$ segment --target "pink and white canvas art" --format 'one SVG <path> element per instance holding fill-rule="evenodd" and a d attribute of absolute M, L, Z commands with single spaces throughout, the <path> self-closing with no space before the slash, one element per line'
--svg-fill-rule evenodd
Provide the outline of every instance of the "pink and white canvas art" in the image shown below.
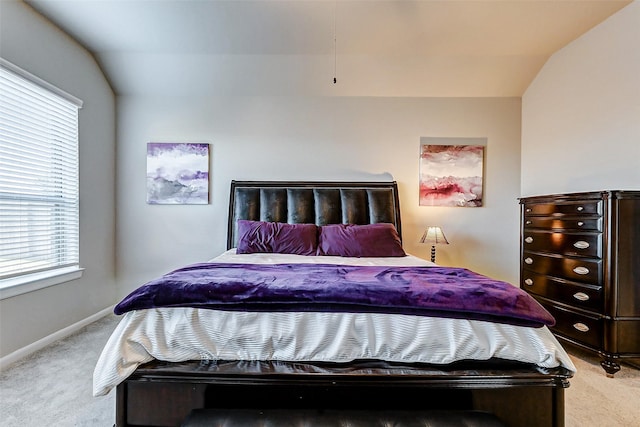
<path fill-rule="evenodd" d="M 443 145 L 421 144 L 419 205 L 427 206 L 481 207 L 483 202 L 483 168 L 484 146 L 476 145 Z"/>
<path fill-rule="evenodd" d="M 147 203 L 152 204 L 208 204 L 209 200 L 209 144 L 203 143 L 154 143 L 147 143 Z"/>

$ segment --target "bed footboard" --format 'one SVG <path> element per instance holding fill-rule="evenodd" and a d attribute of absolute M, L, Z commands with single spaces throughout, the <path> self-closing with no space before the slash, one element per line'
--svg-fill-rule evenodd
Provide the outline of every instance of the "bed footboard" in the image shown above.
<path fill-rule="evenodd" d="M 205 408 L 228 409 L 256 409 L 377 410 L 417 411 L 440 410 L 463 411 L 473 410 L 490 412 L 505 424 L 526 427 L 564 426 L 564 390 L 572 373 L 563 368 L 546 370 L 529 365 L 502 362 L 464 363 L 444 366 L 422 365 L 402 365 L 383 362 L 362 362 L 347 364 L 317 364 L 272 362 L 212 361 L 173 363 L 154 361 L 142 366 L 130 377 L 117 387 L 116 426 L 180 426 L 192 410 Z"/>

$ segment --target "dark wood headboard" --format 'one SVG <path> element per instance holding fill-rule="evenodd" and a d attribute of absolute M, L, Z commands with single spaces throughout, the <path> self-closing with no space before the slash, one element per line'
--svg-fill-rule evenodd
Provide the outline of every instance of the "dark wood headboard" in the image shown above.
<path fill-rule="evenodd" d="M 237 239 L 237 219 L 291 223 L 313 223 L 317 225 L 336 224 L 356 224 L 393 223 L 401 237 L 401 222 L 397 182 L 339 182 L 283 181 L 231 181 L 231 187 L 229 209 L 227 249 L 236 247 Z"/>

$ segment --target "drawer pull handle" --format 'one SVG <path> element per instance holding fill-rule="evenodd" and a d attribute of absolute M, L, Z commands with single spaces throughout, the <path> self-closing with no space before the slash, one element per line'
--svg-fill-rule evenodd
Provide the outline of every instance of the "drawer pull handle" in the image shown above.
<path fill-rule="evenodd" d="M 583 323 L 579 322 L 572 325 L 577 330 L 581 332 L 587 332 L 591 329 L 588 326 Z"/>
<path fill-rule="evenodd" d="M 577 225 L 580 227 L 584 226 L 584 222 L 580 221 L 579 222 L 578 220 Z"/>
<path fill-rule="evenodd" d="M 524 280 L 524 283 L 529 286 L 532 286 L 534 282 L 533 281 L 532 279 L 528 278 Z"/>
<path fill-rule="evenodd" d="M 527 220 L 525 223 L 527 224 L 525 225 L 531 225 L 532 223 L 532 221 L 531 220 Z"/>
<path fill-rule="evenodd" d="M 587 301 L 591 298 L 586 293 L 580 292 L 576 292 L 578 293 L 573 294 L 573 297 L 578 300 L 581 301 Z"/>
<path fill-rule="evenodd" d="M 578 206 L 577 209 L 578 212 L 580 212 L 584 210 L 584 207 L 582 206 Z"/>
<path fill-rule="evenodd" d="M 533 264 L 533 259 L 529 257 L 528 257 L 524 259 L 524 262 L 529 265 Z"/>
<path fill-rule="evenodd" d="M 531 208 L 527 208 L 526 211 L 526 212 L 530 212 L 533 210 Z"/>
<path fill-rule="evenodd" d="M 584 249 L 589 248 L 590 244 L 588 242 L 584 241 L 577 241 L 572 245 L 575 247 L 579 249 Z"/>
<path fill-rule="evenodd" d="M 534 239 L 530 236 L 527 237 L 523 240 L 527 243 L 532 243 Z"/>
<path fill-rule="evenodd" d="M 584 275 L 589 274 L 589 272 L 590 272 L 588 268 L 580 266 L 576 267 L 572 270 L 577 274 Z"/>

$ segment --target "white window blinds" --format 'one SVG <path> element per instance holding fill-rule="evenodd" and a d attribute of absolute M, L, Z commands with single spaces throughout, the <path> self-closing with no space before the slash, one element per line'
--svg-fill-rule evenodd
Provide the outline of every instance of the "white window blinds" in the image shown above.
<path fill-rule="evenodd" d="M 3 60 L 0 63 L 0 280 L 25 274 L 79 265 L 78 139 L 78 112 L 81 102 Z"/>

